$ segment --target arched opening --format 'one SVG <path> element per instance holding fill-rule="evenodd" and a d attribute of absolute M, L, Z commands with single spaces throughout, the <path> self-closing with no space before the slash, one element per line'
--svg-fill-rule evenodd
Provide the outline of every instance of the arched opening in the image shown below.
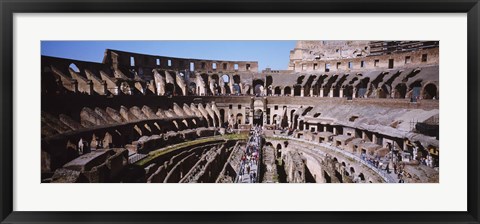
<path fill-rule="evenodd" d="M 368 77 L 363 79 L 362 79 L 358 85 L 357 86 L 357 97 L 360 98 L 367 97 L 367 90 L 368 84 L 370 79 Z"/>
<path fill-rule="evenodd" d="M 314 80 L 315 80 L 317 76 L 316 75 L 312 75 L 310 76 L 309 76 L 304 86 L 303 85 L 304 89 L 304 95 L 307 96 L 313 96 L 314 93 L 313 89 L 314 91 L 314 86 L 312 85 Z M 312 95 L 310 94 L 311 92 L 312 94 Z"/>
<path fill-rule="evenodd" d="M 69 68 L 73 71 L 77 73 L 80 73 L 80 69 L 73 63 L 72 62 L 69 66 Z"/>
<path fill-rule="evenodd" d="M 350 173 L 353 173 L 351 174 L 355 173 L 355 169 L 352 167 L 350 167 Z"/>
<path fill-rule="evenodd" d="M 303 74 L 302 76 L 298 77 L 297 80 L 297 85 L 301 85 L 302 84 L 305 77 Z"/>
<path fill-rule="evenodd" d="M 274 88 L 274 95 L 278 95 L 277 96 L 281 94 L 281 88 L 277 86 L 277 87 Z"/>
<path fill-rule="evenodd" d="M 343 179 L 341 174 L 336 170 L 334 171 L 335 173 L 335 177 L 340 181 L 338 182 L 343 183 Z"/>
<path fill-rule="evenodd" d="M 236 117 L 236 120 L 237 124 L 243 124 L 243 115 L 240 113 L 238 113 Z"/>
<path fill-rule="evenodd" d="M 256 95 L 263 95 L 263 91 L 265 87 L 264 85 L 264 81 L 259 79 L 257 79 L 253 81 L 254 93 Z"/>
<path fill-rule="evenodd" d="M 294 119 L 293 119 L 295 111 L 296 110 L 291 110 L 290 115 L 290 122 L 292 123 Z"/>
<path fill-rule="evenodd" d="M 254 112 L 253 120 L 253 124 L 256 125 L 261 125 L 259 126 L 263 125 L 263 110 L 259 109 L 256 109 Z"/>
<path fill-rule="evenodd" d="M 329 78 L 328 79 L 326 83 L 322 86 L 324 90 L 323 95 L 325 97 L 331 96 L 330 95 L 330 91 L 332 88 L 332 93 L 334 88 L 335 90 L 335 86 L 333 85 L 337 79 L 338 77 L 338 76 L 336 73 Z"/>
<path fill-rule="evenodd" d="M 254 89 L 254 94 L 258 96 L 259 96 L 263 95 L 263 91 L 264 89 L 262 85 L 258 84 L 257 84 Z"/>
<path fill-rule="evenodd" d="M 266 82 L 265 87 L 267 90 L 267 95 L 271 95 L 272 93 L 273 88 L 272 90 L 273 79 L 272 76 L 267 76 L 266 78 Z"/>
<path fill-rule="evenodd" d="M 288 126 L 288 119 L 286 111 L 285 111 L 284 115 L 282 117 L 280 124 L 281 128 L 287 128 Z"/>
<path fill-rule="evenodd" d="M 342 76 L 341 77 L 338 81 L 337 80 L 334 86 L 333 84 L 333 97 L 339 97 L 340 95 L 340 91 L 342 87 L 342 86 L 346 79 L 349 75 L 350 74 L 346 74 Z"/>
<path fill-rule="evenodd" d="M 192 95 L 198 95 L 196 83 L 195 82 L 191 82 L 189 85 L 189 93 Z"/>
<path fill-rule="evenodd" d="M 291 94 L 291 87 L 287 86 L 284 88 L 284 95 L 286 96 L 290 96 Z"/>
<path fill-rule="evenodd" d="M 431 83 L 429 84 L 428 84 L 424 87 L 423 96 L 424 99 L 438 99 L 437 94 L 437 88 L 435 84 Z"/>
<path fill-rule="evenodd" d="M 272 124 L 277 125 L 278 124 L 277 119 L 278 119 L 278 115 L 276 114 L 274 114 L 272 120 Z"/>
<path fill-rule="evenodd" d="M 300 85 L 296 85 L 295 87 L 294 85 L 294 94 L 292 95 L 296 96 L 300 96 L 301 94 L 301 86 Z"/>
<path fill-rule="evenodd" d="M 353 95 L 353 87 L 350 85 L 348 85 L 344 87 L 344 93 L 343 91 L 344 97 L 351 98 Z"/>
<path fill-rule="evenodd" d="M 361 181 L 365 181 L 365 177 L 363 173 L 360 173 L 358 177 L 359 177 Z"/>
<path fill-rule="evenodd" d="M 221 109 L 219 110 L 220 114 L 220 118 L 222 123 L 222 127 L 225 122 L 226 122 L 225 117 L 225 110 L 223 109 Z"/>
<path fill-rule="evenodd" d="M 298 129 L 298 121 L 299 115 L 297 114 L 295 115 L 294 116 L 293 123 L 293 127 L 294 129 Z"/>
<path fill-rule="evenodd" d="M 202 78 L 203 82 L 206 86 L 204 87 L 206 87 L 205 90 L 205 95 L 211 95 L 212 93 L 210 88 L 209 87 L 209 78 L 208 74 L 206 74 L 204 73 L 199 76 Z"/>
<path fill-rule="evenodd" d="M 414 100 L 419 98 L 421 93 L 422 84 L 420 83 L 423 81 L 419 80 L 414 82 L 408 87 L 410 87 L 411 95 L 411 99 L 413 99 Z"/>
<path fill-rule="evenodd" d="M 279 142 L 276 147 L 277 153 L 277 158 L 281 158 L 282 150 L 282 146 Z"/>
<path fill-rule="evenodd" d="M 388 98 L 388 95 L 389 97 L 391 91 L 391 87 L 388 85 L 384 84 L 381 88 L 378 93 L 378 97 L 381 98 Z"/>
<path fill-rule="evenodd" d="M 399 83 L 401 84 L 397 84 L 395 88 L 395 93 L 394 98 L 402 98 L 402 99 L 406 97 L 406 92 L 407 88 L 405 84 L 403 83 Z"/>
<path fill-rule="evenodd" d="M 226 94 L 231 94 L 232 92 L 230 88 L 230 84 L 229 86 L 230 81 L 230 77 L 227 75 L 225 74 L 221 77 L 223 82 Z"/>
<path fill-rule="evenodd" d="M 220 94 L 221 92 L 221 88 L 219 84 L 220 83 L 219 80 L 219 76 L 217 74 L 213 74 L 212 76 L 211 74 L 211 80 L 213 81 L 213 85 L 214 89 L 215 90 L 213 94 L 216 95 Z"/>
<path fill-rule="evenodd" d="M 325 182 L 326 183 L 331 183 L 331 179 L 330 175 L 327 175 L 329 174 L 325 171 L 323 172 L 324 176 L 323 174 Z"/>
<path fill-rule="evenodd" d="M 165 86 L 165 96 L 172 96 L 174 94 L 175 90 L 175 85 L 171 83 L 166 83 Z"/>

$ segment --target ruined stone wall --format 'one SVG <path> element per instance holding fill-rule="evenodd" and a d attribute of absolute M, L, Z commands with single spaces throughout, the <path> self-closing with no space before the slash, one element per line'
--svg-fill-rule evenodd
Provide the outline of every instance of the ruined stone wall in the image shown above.
<path fill-rule="evenodd" d="M 283 159 L 288 182 L 294 181 L 307 182 L 306 172 L 313 176 L 314 181 L 318 183 L 350 183 L 355 181 L 365 183 L 371 182 L 374 183 L 384 182 L 376 173 L 363 165 L 352 160 L 352 159 L 316 145 L 312 140 L 312 144 L 289 139 L 281 140 L 267 136 L 267 145 L 271 145 L 277 149 L 279 155 Z"/>
<path fill-rule="evenodd" d="M 148 55 L 107 49 L 105 52 L 105 56 L 102 63 L 111 63 L 114 67 L 135 68 L 138 72 L 138 69 L 149 70 L 156 68 L 165 69 L 169 69 L 181 71 L 190 71 L 192 67 L 194 71 L 205 72 L 205 73 L 214 72 L 258 72 L 258 62 L 254 61 L 236 61 L 214 60 L 209 60 L 185 58 L 179 58 L 164 56 Z"/>
<path fill-rule="evenodd" d="M 431 65 L 439 65 L 439 49 L 438 44 L 424 48 L 420 47 L 414 48 L 396 49 L 392 53 L 370 54 L 370 48 L 375 45 L 368 41 L 298 41 L 296 47 L 291 51 L 290 56 L 289 70 L 300 72 L 326 72 L 363 71 L 371 69 L 386 68 L 392 69 Z M 393 64 L 389 68 L 389 60 L 393 60 Z M 422 45 L 422 41 L 418 41 L 420 46 Z M 382 51 L 382 46 L 378 47 Z M 386 50 L 387 46 L 383 46 Z"/>

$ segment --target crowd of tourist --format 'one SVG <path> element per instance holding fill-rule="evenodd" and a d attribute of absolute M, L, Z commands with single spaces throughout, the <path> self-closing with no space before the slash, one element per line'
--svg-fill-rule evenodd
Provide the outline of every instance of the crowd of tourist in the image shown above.
<path fill-rule="evenodd" d="M 239 176 L 239 182 L 253 183 L 257 182 L 258 176 L 258 170 L 259 160 L 261 145 L 261 136 L 263 130 L 261 126 L 255 126 L 250 130 L 250 134 L 245 149 L 245 154 L 241 157 Z"/>

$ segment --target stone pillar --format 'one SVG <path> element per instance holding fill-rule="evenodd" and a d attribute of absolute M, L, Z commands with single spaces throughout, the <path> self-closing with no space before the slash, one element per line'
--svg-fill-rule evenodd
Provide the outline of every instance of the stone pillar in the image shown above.
<path fill-rule="evenodd" d="M 339 97 L 342 98 L 343 98 L 344 90 L 343 86 L 341 89 L 340 87 Z"/>
<path fill-rule="evenodd" d="M 320 92 L 319 97 L 323 97 L 324 95 L 324 91 L 323 86 L 321 89 L 320 87 Z"/>
<path fill-rule="evenodd" d="M 89 80 L 87 80 L 86 85 L 87 83 L 88 91 L 88 95 L 93 95 L 94 91 L 93 81 Z"/>
<path fill-rule="evenodd" d="M 355 98 L 356 98 L 356 92 L 357 92 L 355 87 L 354 89 L 353 87 L 352 99 Z"/>
<path fill-rule="evenodd" d="M 280 95 L 283 96 L 284 96 L 284 89 L 282 88 L 280 92 Z"/>
<path fill-rule="evenodd" d="M 116 84 L 116 89 L 117 95 L 125 95 L 121 89 L 121 84 L 122 83 L 118 82 Z"/>
<path fill-rule="evenodd" d="M 333 97 L 334 93 L 333 90 L 334 92 L 334 87 L 332 87 L 331 89 L 330 87 L 329 96 L 329 97 Z"/>
<path fill-rule="evenodd" d="M 337 127 L 333 127 L 333 134 L 336 135 L 337 133 Z"/>
<path fill-rule="evenodd" d="M 323 127 L 323 132 L 326 132 L 327 130 L 327 126 L 325 124 Z"/>
<path fill-rule="evenodd" d="M 267 121 L 268 120 L 267 117 L 268 119 L 267 108 L 267 102 L 268 102 L 266 97 L 263 97 L 264 101 L 263 114 L 263 126 L 267 125 L 268 124 Z M 272 123 L 271 119 L 270 122 L 271 123 Z"/>
<path fill-rule="evenodd" d="M 78 81 L 77 80 L 73 80 L 72 79 L 71 84 L 73 87 L 73 91 L 74 93 L 78 93 Z"/>
<path fill-rule="evenodd" d="M 106 81 L 104 80 L 102 80 L 101 85 L 102 85 L 103 95 L 107 95 L 108 94 L 108 90 Z"/>
<path fill-rule="evenodd" d="M 373 133 L 372 136 L 372 142 L 376 144 L 377 142 L 377 137 L 375 133 Z"/>
<path fill-rule="evenodd" d="M 310 91 L 310 97 L 311 97 L 315 96 L 313 94 L 313 88 L 311 86 Z"/>
<path fill-rule="evenodd" d="M 362 131 L 362 139 L 365 140 L 366 140 L 367 136 L 365 132 L 366 131 Z"/>
<path fill-rule="evenodd" d="M 187 89 L 188 89 L 186 84 L 183 84 L 181 90 L 182 88 L 182 92 L 183 96 L 186 96 L 187 94 Z M 146 94 L 146 91 L 143 93 Z"/>
<path fill-rule="evenodd" d="M 302 87 L 301 90 L 300 96 L 303 97 L 304 97 L 304 90 L 305 92 L 304 87 Z"/>

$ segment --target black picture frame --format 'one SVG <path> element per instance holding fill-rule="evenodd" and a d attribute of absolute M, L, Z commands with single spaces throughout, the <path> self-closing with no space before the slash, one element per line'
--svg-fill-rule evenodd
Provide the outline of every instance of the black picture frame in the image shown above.
<path fill-rule="evenodd" d="M 121 0 L 117 1 L 105 0 L 68 1 L 64 0 L 0 0 L 1 14 L 1 43 L 2 54 L 0 62 L 1 73 L 0 78 L 0 96 L 1 102 L 0 122 L 1 130 L 0 141 L 1 145 L 0 154 L 1 158 L 0 173 L 1 188 L 0 195 L 0 223 L 171 223 L 217 223 L 224 222 L 247 223 L 370 223 L 479 223 L 479 146 L 478 119 L 480 94 L 478 90 L 480 86 L 479 77 L 479 23 L 480 5 L 478 0 L 412 0 L 408 1 L 388 0 L 381 1 L 377 0 L 305 0 L 301 1 L 287 0 L 274 1 L 270 0 L 235 0 L 231 1 L 211 0 L 140 0 Z M 174 12 L 187 13 L 247 13 L 360 13 L 467 13 L 468 33 L 468 159 L 468 211 L 464 212 L 261 212 L 257 211 L 245 212 L 25 212 L 13 211 L 13 148 L 13 119 L 15 115 L 13 109 L 13 13 L 83 13 L 123 13 L 127 12 L 142 13 Z"/>

